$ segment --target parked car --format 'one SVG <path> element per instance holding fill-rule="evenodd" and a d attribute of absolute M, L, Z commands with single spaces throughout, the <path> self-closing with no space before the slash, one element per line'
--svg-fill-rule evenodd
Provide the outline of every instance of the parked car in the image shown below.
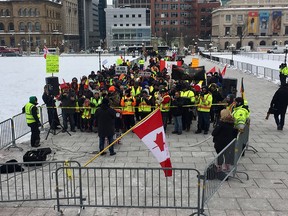
<path fill-rule="evenodd" d="M 277 54 L 286 53 L 284 52 L 288 49 L 284 46 L 277 46 L 273 47 L 273 49 L 270 49 L 266 52 L 269 53 L 279 53 Z"/>

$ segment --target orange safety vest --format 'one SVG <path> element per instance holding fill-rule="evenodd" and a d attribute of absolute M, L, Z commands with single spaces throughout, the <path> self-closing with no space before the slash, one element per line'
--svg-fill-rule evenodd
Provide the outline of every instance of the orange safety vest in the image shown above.
<path fill-rule="evenodd" d="M 122 115 L 134 115 L 135 111 L 134 107 L 136 106 L 136 100 L 133 96 L 129 97 L 123 96 L 125 97 L 122 97 L 120 105 L 123 107 Z M 127 100 L 125 103 L 126 98 Z M 133 101 L 130 100 L 132 99 Z"/>

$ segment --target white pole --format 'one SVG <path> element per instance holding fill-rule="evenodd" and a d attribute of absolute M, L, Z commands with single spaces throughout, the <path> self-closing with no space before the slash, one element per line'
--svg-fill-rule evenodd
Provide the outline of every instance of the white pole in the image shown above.
<path fill-rule="evenodd" d="M 87 31 L 86 16 L 86 0 L 82 1 L 84 2 L 83 9 L 84 11 L 83 16 L 84 14 L 83 20 L 84 18 L 84 48 L 86 53 L 87 45 Z"/>

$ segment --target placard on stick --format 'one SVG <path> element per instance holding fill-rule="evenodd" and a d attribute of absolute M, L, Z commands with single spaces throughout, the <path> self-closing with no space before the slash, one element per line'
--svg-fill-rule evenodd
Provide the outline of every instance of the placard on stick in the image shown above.
<path fill-rule="evenodd" d="M 51 74 L 55 73 L 59 73 L 59 57 L 58 55 L 54 55 L 48 54 L 46 57 L 46 73 L 53 73 Z"/>

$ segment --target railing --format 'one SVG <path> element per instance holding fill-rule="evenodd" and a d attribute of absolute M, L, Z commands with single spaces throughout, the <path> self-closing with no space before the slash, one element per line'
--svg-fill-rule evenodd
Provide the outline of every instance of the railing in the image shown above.
<path fill-rule="evenodd" d="M 238 61 L 220 57 L 213 56 L 211 57 L 212 61 L 220 62 L 218 63 L 223 64 L 227 64 L 232 66 L 244 72 L 246 72 L 254 75 L 260 78 L 264 78 L 271 81 L 275 81 L 280 83 L 279 74 L 279 70 L 276 70 L 274 69 L 261 66 L 259 66 L 248 63 Z M 201 56 L 205 58 L 210 59 L 210 55 L 202 53 Z"/>
<path fill-rule="evenodd" d="M 1 164 L 0 175 L 0 202 L 10 202 L 27 201 L 50 200 L 54 200 L 57 198 L 56 194 L 60 189 L 56 187 L 55 182 L 55 173 L 58 168 L 66 166 L 76 166 L 80 167 L 80 164 L 76 161 L 43 161 L 41 166 L 37 166 L 36 162 L 31 162 L 17 163 L 19 162 Z M 60 173 L 59 171 L 58 175 L 66 175 L 66 173 Z"/>
<path fill-rule="evenodd" d="M 248 146 L 249 134 L 249 124 L 246 124 L 243 132 L 239 132 L 237 138 L 231 141 L 206 167 L 204 171 L 204 175 L 202 176 L 203 180 L 202 208 L 200 209 L 204 209 L 204 205 L 206 205 L 211 198 L 228 178 L 235 178 L 242 182 L 240 178 L 236 177 L 236 174 L 241 173 L 246 175 L 246 179 L 249 180 L 249 177 L 247 173 L 237 171 L 237 167 L 240 160 L 242 155 L 243 156 L 246 150 L 249 150 Z"/>
<path fill-rule="evenodd" d="M 72 206 L 81 208 L 92 207 L 109 207 L 142 208 L 169 208 L 188 209 L 195 210 L 192 215 L 199 215 L 204 212 L 200 209 L 200 174 L 198 170 L 194 169 L 182 169 L 172 168 L 173 172 L 172 177 L 165 177 L 162 168 L 135 168 L 95 167 L 62 167 L 57 170 L 56 175 L 56 182 L 57 188 L 63 189 L 63 191 L 57 191 L 57 210 L 61 213 L 61 207 L 66 206 Z M 67 172 L 68 168 L 72 173 L 72 179 L 62 174 L 63 172 Z"/>
<path fill-rule="evenodd" d="M 0 132 L 1 136 L 0 137 L 0 149 L 2 149 L 9 146 L 9 148 L 12 147 L 23 149 L 16 145 L 16 141 L 27 134 L 32 130 L 28 126 L 26 122 L 26 117 L 24 113 L 20 113 L 0 123 Z M 44 104 L 41 106 L 37 107 L 40 115 L 40 121 L 43 129 L 44 124 L 48 123 L 48 117 L 47 110 Z"/>

